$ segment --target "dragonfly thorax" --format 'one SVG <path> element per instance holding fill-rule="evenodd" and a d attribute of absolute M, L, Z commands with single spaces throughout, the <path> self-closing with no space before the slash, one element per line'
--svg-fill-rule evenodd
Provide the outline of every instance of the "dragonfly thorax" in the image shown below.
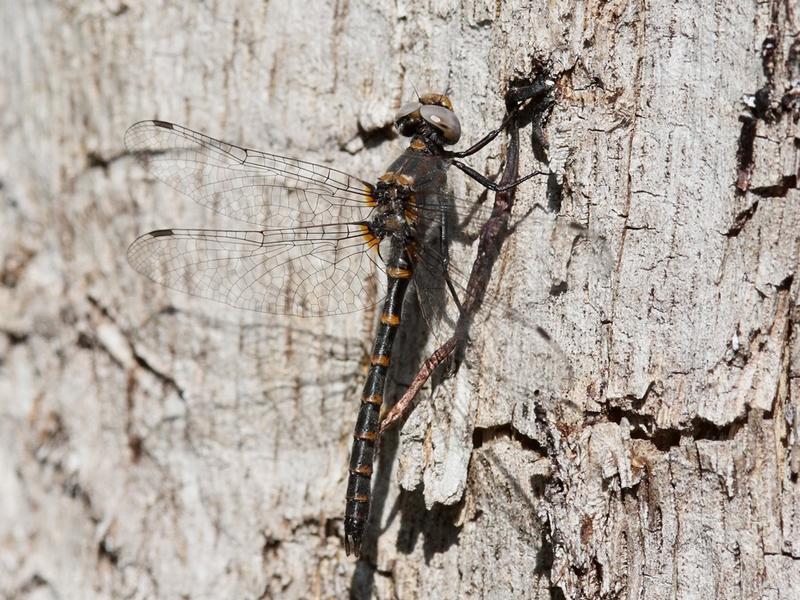
<path fill-rule="evenodd" d="M 391 235 L 399 235 L 403 237 L 409 237 L 413 234 L 414 212 L 411 210 L 414 204 L 414 194 L 410 184 L 406 183 L 379 181 L 375 196 L 376 204 L 371 221 L 371 227 L 374 234 L 381 238 Z"/>

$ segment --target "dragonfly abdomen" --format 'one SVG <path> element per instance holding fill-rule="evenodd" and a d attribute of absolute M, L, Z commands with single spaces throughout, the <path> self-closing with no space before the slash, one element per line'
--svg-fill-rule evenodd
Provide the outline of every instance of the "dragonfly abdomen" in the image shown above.
<path fill-rule="evenodd" d="M 344 526 L 345 530 L 345 546 L 347 554 L 359 555 L 363 534 L 369 515 L 371 496 L 371 479 L 375 454 L 379 438 L 380 414 L 393 343 L 401 320 L 402 303 L 412 275 L 412 270 L 406 253 L 402 246 L 397 245 L 387 266 L 388 289 L 375 340 L 368 373 L 362 394 L 361 403 L 354 431 L 354 436 L 349 469 Z"/>

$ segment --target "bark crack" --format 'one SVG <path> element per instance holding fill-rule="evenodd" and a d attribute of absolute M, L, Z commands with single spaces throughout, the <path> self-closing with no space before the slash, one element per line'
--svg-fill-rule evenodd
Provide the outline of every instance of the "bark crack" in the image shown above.
<path fill-rule="evenodd" d="M 183 402 L 185 400 L 185 392 L 182 388 L 172 376 L 160 370 L 154 366 L 143 356 L 138 351 L 129 333 L 120 327 L 116 320 L 107 309 L 97 299 L 88 294 L 87 299 L 91 305 L 97 309 L 102 315 L 106 319 L 116 327 L 119 332 L 123 335 L 127 343 L 133 359 L 138 366 L 152 375 L 163 384 L 177 394 Z M 119 357 L 113 352 L 96 336 L 92 336 L 89 342 L 95 347 L 99 347 L 118 365 L 123 368 L 127 365 L 122 364 Z M 81 336 L 86 344 L 88 335 L 82 332 Z"/>
<path fill-rule="evenodd" d="M 607 418 L 611 422 L 621 425 L 624 418 L 630 429 L 630 438 L 635 439 L 649 440 L 660 452 L 667 452 L 671 449 L 680 446 L 682 438 L 689 438 L 695 441 L 704 440 L 720 441 L 733 439 L 738 432 L 747 422 L 750 407 L 746 405 L 744 414 L 728 424 L 720 425 L 696 415 L 686 427 L 680 428 L 675 427 L 659 428 L 656 424 L 655 416 L 640 413 L 635 410 L 628 410 L 616 406 L 607 408 Z"/>
<path fill-rule="evenodd" d="M 547 450 L 536 440 L 522 433 L 518 430 L 510 423 L 501 424 L 485 427 L 475 427 L 472 434 L 473 446 L 473 450 L 477 450 L 486 444 L 501 438 L 504 439 L 510 439 L 518 442 L 521 448 L 526 450 L 535 452 L 543 456 L 547 456 Z"/>

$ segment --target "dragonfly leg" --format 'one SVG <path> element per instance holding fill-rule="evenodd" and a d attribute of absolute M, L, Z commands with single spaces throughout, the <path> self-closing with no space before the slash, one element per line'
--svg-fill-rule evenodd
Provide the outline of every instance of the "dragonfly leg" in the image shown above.
<path fill-rule="evenodd" d="M 490 190 L 496 192 L 502 192 L 515 187 L 527 180 L 537 175 L 547 175 L 547 173 L 542 171 L 535 171 L 515 181 L 505 184 L 499 184 L 494 182 L 479 172 L 460 161 L 455 160 L 451 163 L 471 178 Z"/>
<path fill-rule="evenodd" d="M 402 397 L 392 406 L 383 418 L 380 425 L 380 433 L 383 433 L 408 417 L 415 407 L 415 399 L 419 391 L 428 380 L 438 366 L 450 357 L 456 349 L 460 339 L 456 336 L 453 336 L 433 353 L 425 362 Z"/>
<path fill-rule="evenodd" d="M 531 85 L 512 88 L 506 93 L 505 100 L 507 111 L 505 116 L 499 127 L 490 131 L 484 137 L 464 151 L 458 152 L 448 152 L 447 156 L 451 158 L 463 158 L 475 154 L 496 138 L 508 125 L 529 99 L 541 99 L 550 92 L 554 84 L 551 79 L 541 78 Z"/>
<path fill-rule="evenodd" d="M 481 148 L 497 136 L 502 129 L 508 127 L 524 106 L 530 106 L 527 101 L 534 100 L 541 100 L 546 97 L 553 87 L 555 82 L 541 75 L 534 83 L 524 86 L 510 88 L 506 94 L 505 100 L 507 108 L 507 112 L 500 128 L 492 131 L 475 145 L 466 151 L 459 153 L 451 153 L 447 156 L 453 159 L 461 158 L 468 156 Z M 502 192 L 515 187 L 533 176 L 548 174 L 540 171 L 535 171 L 515 181 L 506 183 L 495 183 L 479 172 L 458 160 L 452 160 L 452 164 L 473 179 L 488 189 L 495 192 Z"/>
<path fill-rule="evenodd" d="M 514 116 L 518 110 L 516 107 L 513 111 L 509 112 L 501 123 L 499 127 L 491 131 L 480 140 L 464 151 L 458 152 L 448 152 L 446 155 L 452 158 L 463 158 L 474 154 L 482 149 L 492 141 L 505 129 L 507 125 Z"/>

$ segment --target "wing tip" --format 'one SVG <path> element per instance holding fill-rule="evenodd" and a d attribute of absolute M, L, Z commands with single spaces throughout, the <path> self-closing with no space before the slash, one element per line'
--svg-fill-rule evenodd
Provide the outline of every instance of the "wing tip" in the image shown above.
<path fill-rule="evenodd" d="M 134 152 L 140 151 L 140 141 L 135 136 L 142 135 L 139 131 L 154 127 L 167 130 L 174 131 L 177 127 L 172 123 L 161 120 L 139 120 L 128 127 L 124 135 L 124 141 L 127 148 Z"/>
<path fill-rule="evenodd" d="M 129 263 L 139 272 L 149 276 L 140 269 L 141 263 L 136 257 L 143 245 L 153 238 L 175 236 L 175 231 L 171 229 L 161 229 L 152 231 L 139 235 L 129 246 L 126 253 Z"/>

